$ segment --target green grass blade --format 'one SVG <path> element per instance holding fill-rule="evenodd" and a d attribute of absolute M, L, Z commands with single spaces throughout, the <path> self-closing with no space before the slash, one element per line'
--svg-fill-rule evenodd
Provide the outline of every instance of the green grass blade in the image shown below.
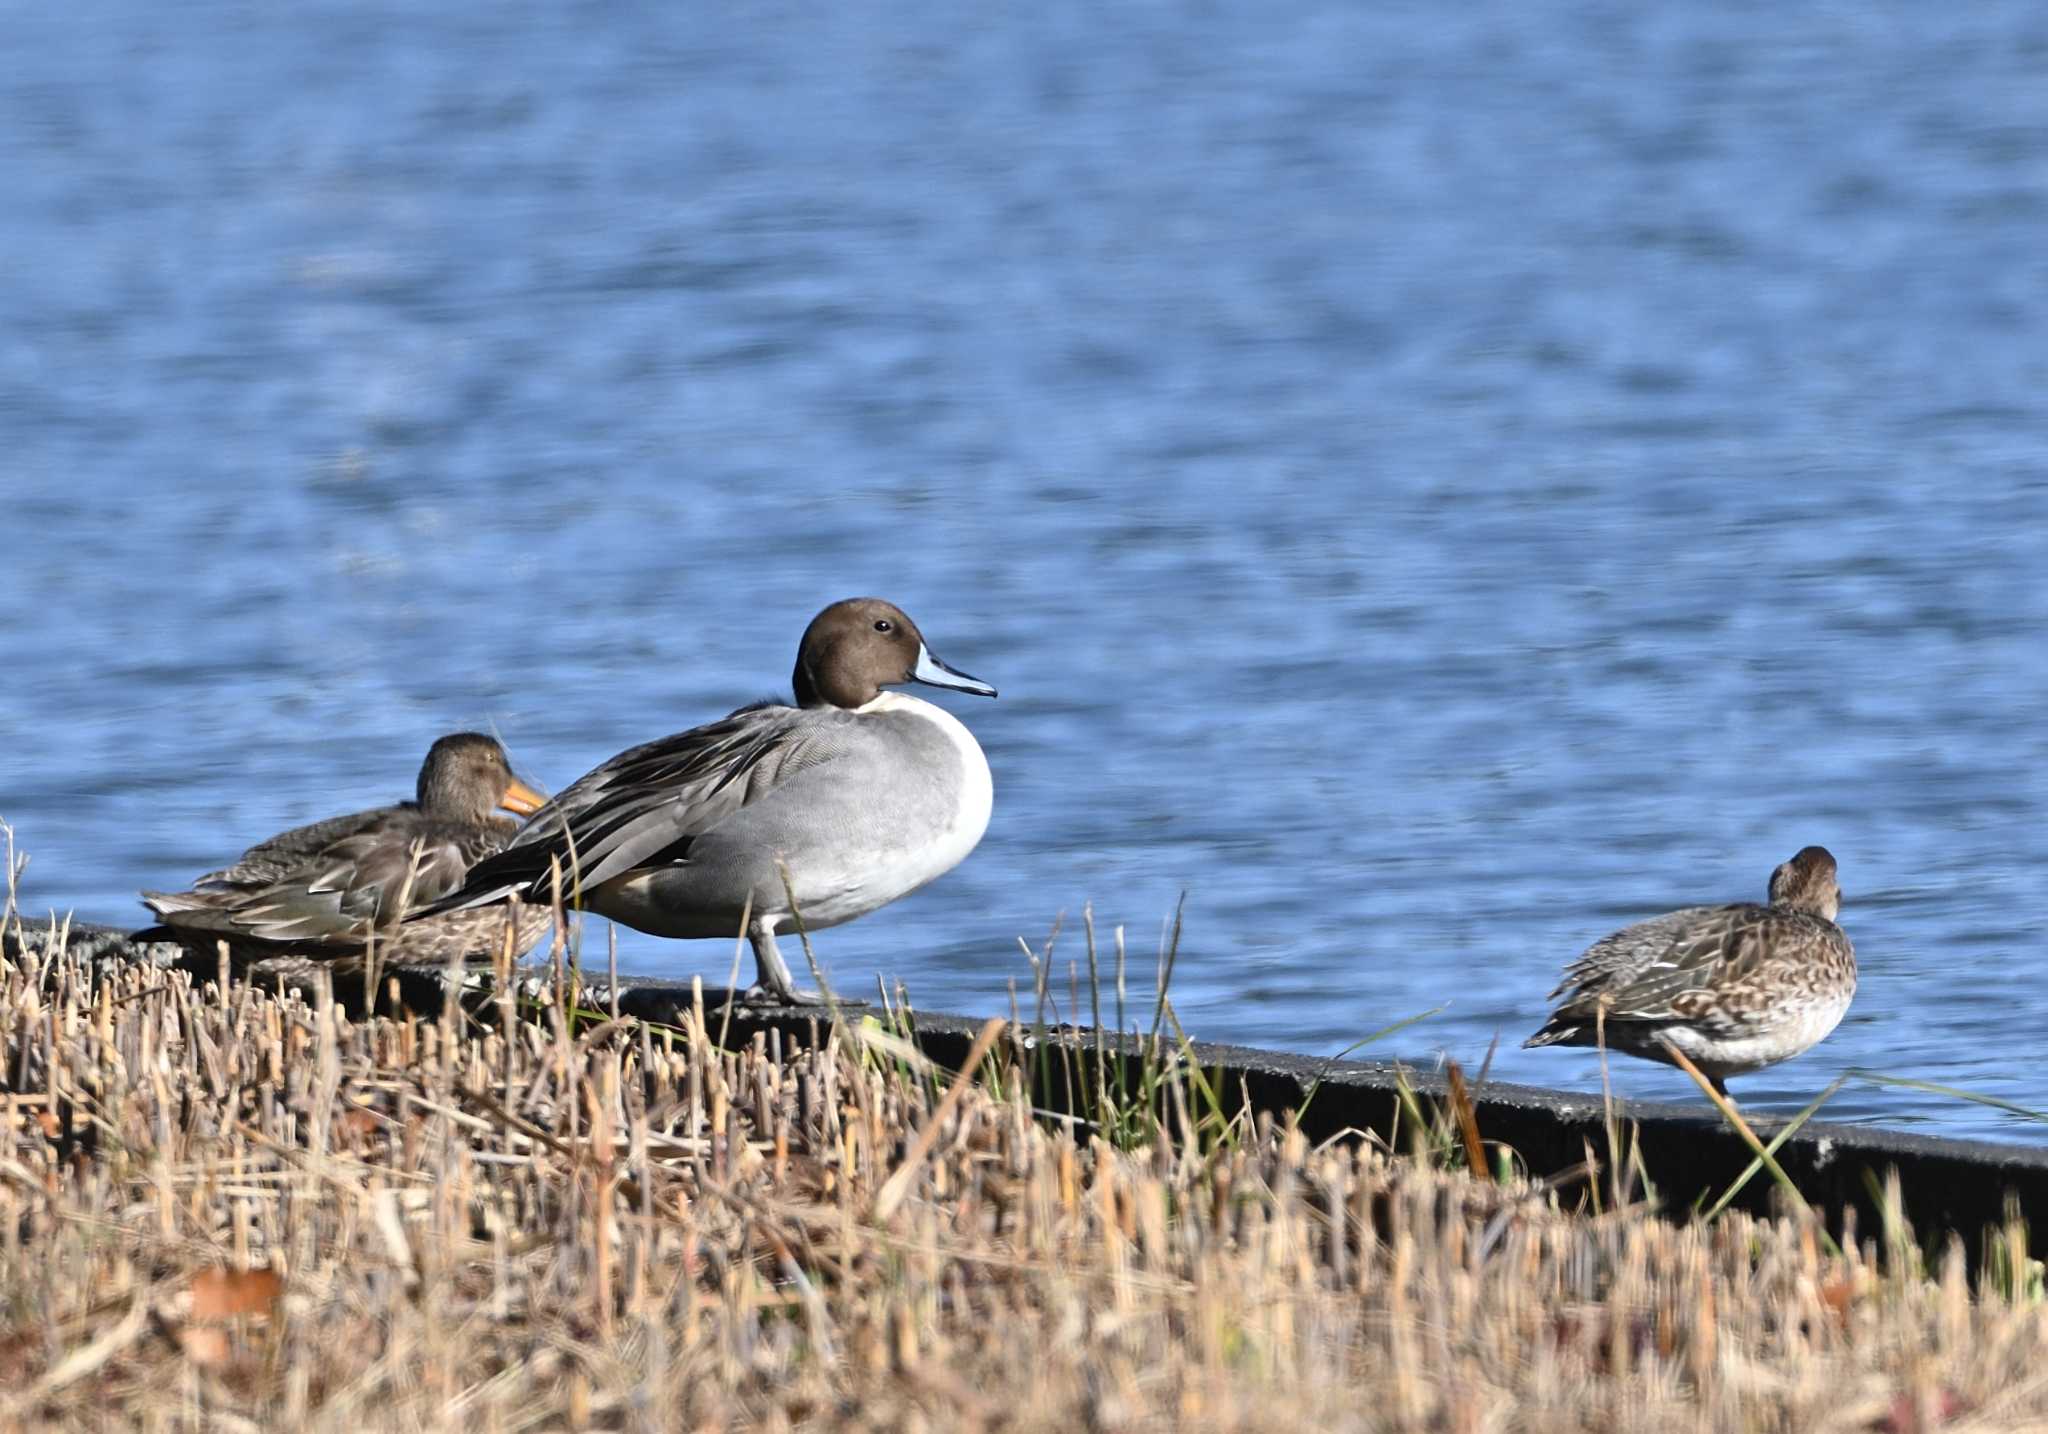
<path fill-rule="evenodd" d="M 1843 1088 L 1849 1078 L 1847 1073 L 1838 1077 L 1794 1117 L 1765 1147 L 1765 1154 L 1771 1156 L 1829 1100 Z M 1762 1159 L 1754 1159 L 1705 1214 L 1705 1221 L 1712 1222 L 1763 1167 Z"/>

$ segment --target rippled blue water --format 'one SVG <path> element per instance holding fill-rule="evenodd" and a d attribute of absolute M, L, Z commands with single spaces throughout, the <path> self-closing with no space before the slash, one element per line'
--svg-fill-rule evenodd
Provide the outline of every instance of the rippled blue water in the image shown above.
<path fill-rule="evenodd" d="M 1907 8 L 1562 4 L 966 7 L 909 0 L 882 6 L 15 6 L 1 12 L 0 483 L 9 532 L 0 566 L 0 810 L 31 857 L 22 904 L 139 923 L 135 888 L 176 883 L 286 824 L 403 795 L 434 734 L 489 724 L 533 777 L 557 788 L 612 752 L 783 688 L 800 627 L 827 599 L 870 591 L 899 599 L 947 659 L 1002 688 L 998 703 L 943 698 L 978 731 L 997 776 L 996 816 L 978 852 L 926 892 L 820 940 L 838 986 L 901 978 L 925 1007 L 998 1011 L 1058 912 L 1062 973 L 1082 904 L 1128 931 L 1139 988 L 1177 895 L 1188 893 L 1176 998 L 1194 1033 L 1319 1052 L 1443 1003 L 1383 1051 L 1478 1062 L 1499 1033 L 1498 1075 L 1596 1089 L 1590 1054 L 1517 1050 L 1562 962 L 1615 926 L 1686 902 L 1760 897 L 1771 866 L 1810 841 L 1839 854 L 1864 984 L 1845 1026 L 1812 1055 L 1736 1086 L 1752 1104 L 1796 1105 L 1846 1067 L 1875 1067 L 2048 1108 L 2038 1047 L 2048 820 L 2048 243 L 2048 10 L 2022 2 Z M 1914 1091 L 1853 1085 L 1836 1113 L 2025 1140 L 2039 1127 Z M 620 933 L 627 967 L 722 980 L 727 949 Z M 1623 1091 L 1684 1097 L 1681 1077 L 1621 1061 Z"/>

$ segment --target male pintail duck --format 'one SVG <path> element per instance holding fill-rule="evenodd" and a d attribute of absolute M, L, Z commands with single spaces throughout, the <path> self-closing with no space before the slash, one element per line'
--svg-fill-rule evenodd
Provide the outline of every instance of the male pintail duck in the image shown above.
<path fill-rule="evenodd" d="M 792 1002 L 816 999 L 796 989 L 776 941 L 777 932 L 824 929 L 858 918 L 918 889 L 958 864 L 981 840 L 992 810 L 992 781 L 985 757 L 968 728 L 942 708 L 888 688 L 911 681 L 994 698 L 996 689 L 939 661 L 903 610 L 878 598 L 836 601 L 816 615 L 802 636 L 794 671 L 794 705 L 764 703 L 616 755 L 565 789 L 523 827 L 504 851 L 479 864 L 463 887 L 432 910 L 461 910 L 513 896 L 544 906 L 552 900 L 551 868 L 559 862 L 564 902 L 654 935 L 675 938 L 736 937 L 745 923 L 758 974 L 748 999 Z"/>
<path fill-rule="evenodd" d="M 1851 1004 L 1858 980 L 1852 942 L 1835 923 L 1842 897 L 1835 858 L 1823 847 L 1809 845 L 1772 872 L 1767 903 L 1686 908 L 1628 927 L 1597 942 L 1572 965 L 1550 999 L 1565 997 L 1547 1023 L 1523 1044 L 1594 1046 L 1603 1037 L 1608 1048 L 1672 1064 L 1665 1041 L 1684 1053 L 1725 1097 L 1727 1077 L 1759 1070 L 1812 1048 L 1835 1028 Z"/>
<path fill-rule="evenodd" d="M 235 864 L 202 876 L 184 893 L 143 892 L 143 900 L 164 925 L 141 935 L 176 940 L 204 954 L 226 939 L 233 955 L 271 973 L 304 974 L 316 961 L 359 957 L 373 935 L 379 962 L 392 965 L 442 965 L 453 957 L 483 961 L 496 951 L 504 926 L 504 912 L 464 912 L 401 925 L 401 917 L 458 888 L 475 862 L 504 847 L 518 827 L 493 809 L 531 816 L 545 799 L 514 775 L 502 745 L 487 735 L 460 732 L 436 740 L 420 769 L 414 801 L 323 820 L 282 833 L 247 850 Z M 550 913 L 537 908 L 519 913 L 517 940 L 521 953 L 546 932 Z"/>

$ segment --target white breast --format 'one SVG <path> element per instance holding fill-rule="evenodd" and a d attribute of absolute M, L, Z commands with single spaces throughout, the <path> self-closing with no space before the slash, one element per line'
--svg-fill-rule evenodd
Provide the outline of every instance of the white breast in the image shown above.
<path fill-rule="evenodd" d="M 992 776 L 983 752 L 970 730 L 946 709 L 901 692 L 885 691 L 858 710 L 862 712 L 892 712 L 916 716 L 933 724 L 943 733 L 961 760 L 961 787 L 955 808 L 931 845 L 929 853 L 932 869 L 926 881 L 958 864 L 976 846 L 986 829 L 992 810 L 993 789 Z"/>
<path fill-rule="evenodd" d="M 1804 1004 L 1771 1028 L 1746 1036 L 1711 1035 L 1691 1026 L 1672 1026 L 1662 1033 L 1707 1073 L 1726 1076 L 1750 1073 L 1800 1054 L 1814 1046 L 1834 1030 L 1845 1014 L 1851 1001 L 1846 994 L 1838 1000 Z"/>

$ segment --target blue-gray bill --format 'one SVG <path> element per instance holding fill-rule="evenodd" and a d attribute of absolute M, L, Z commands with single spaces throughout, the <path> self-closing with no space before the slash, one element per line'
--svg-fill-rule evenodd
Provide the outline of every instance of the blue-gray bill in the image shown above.
<path fill-rule="evenodd" d="M 920 643 L 918 659 L 911 675 L 914 681 L 928 685 L 994 698 L 998 695 L 994 687 L 958 670 L 941 660 Z"/>

